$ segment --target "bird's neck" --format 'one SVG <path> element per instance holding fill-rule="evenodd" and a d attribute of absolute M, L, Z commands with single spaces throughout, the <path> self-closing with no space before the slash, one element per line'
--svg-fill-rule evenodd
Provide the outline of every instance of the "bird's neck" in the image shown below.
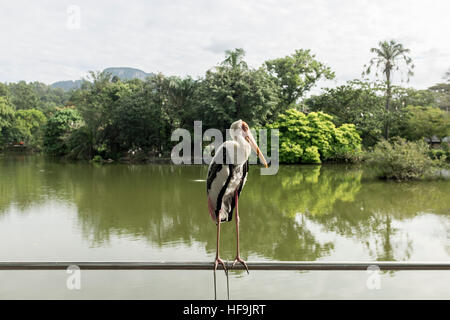
<path fill-rule="evenodd" d="M 234 139 L 237 143 L 239 147 L 238 148 L 238 155 L 237 159 L 239 164 L 245 163 L 248 159 L 251 153 L 251 147 L 249 143 L 245 140 L 243 136 L 239 135 Z"/>

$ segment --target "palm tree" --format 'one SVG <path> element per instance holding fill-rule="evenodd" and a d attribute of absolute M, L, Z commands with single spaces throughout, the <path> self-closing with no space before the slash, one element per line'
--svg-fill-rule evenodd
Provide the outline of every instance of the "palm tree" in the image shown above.
<path fill-rule="evenodd" d="M 241 48 L 237 48 L 233 50 L 226 50 L 225 53 L 225 60 L 220 63 L 224 66 L 228 66 L 232 68 L 233 69 L 244 67 L 245 68 L 247 67 L 247 63 L 243 60 L 245 56 L 245 50 Z"/>
<path fill-rule="evenodd" d="M 386 80 L 386 110 L 389 114 L 389 109 L 391 97 L 391 79 L 393 71 L 399 71 L 402 63 L 404 62 L 407 70 L 407 79 L 414 74 L 413 71 L 414 65 L 411 58 L 407 55 L 410 51 L 410 49 L 404 48 L 402 44 L 398 43 L 394 40 L 388 41 L 380 41 L 377 48 L 371 48 L 369 51 L 377 55 L 371 59 L 368 66 L 364 66 L 365 69 L 362 75 L 371 73 L 371 69 L 374 65 L 377 69 L 376 74 L 377 76 L 380 69 Z M 385 134 L 387 140 L 389 137 L 389 122 L 387 119 L 386 123 Z"/>

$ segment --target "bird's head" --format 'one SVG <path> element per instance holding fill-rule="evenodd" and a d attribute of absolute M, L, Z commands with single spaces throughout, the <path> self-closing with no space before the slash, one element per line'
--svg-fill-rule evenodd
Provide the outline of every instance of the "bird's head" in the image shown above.
<path fill-rule="evenodd" d="M 267 169 L 268 166 L 263 154 L 259 148 L 253 136 L 247 123 L 242 120 L 238 120 L 234 122 L 233 122 L 230 128 L 230 132 L 232 137 L 236 142 L 240 136 L 244 138 L 245 142 L 248 143 L 258 156 L 263 164 Z"/>

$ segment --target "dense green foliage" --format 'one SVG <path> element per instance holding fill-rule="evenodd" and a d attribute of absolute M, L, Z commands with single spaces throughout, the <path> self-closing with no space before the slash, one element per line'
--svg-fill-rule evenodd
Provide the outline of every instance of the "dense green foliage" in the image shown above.
<path fill-rule="evenodd" d="M 384 83 L 371 83 L 355 80 L 334 88 L 328 88 L 320 95 L 312 96 L 304 101 L 306 108 L 310 111 L 322 111 L 333 116 L 333 122 L 338 126 L 344 123 L 351 123 L 355 125 L 363 141 L 364 147 L 372 147 L 383 138 L 386 121 L 389 121 L 391 136 L 399 136 L 413 140 L 424 138 L 430 138 L 435 135 L 443 139 L 448 133 L 448 113 L 438 108 L 435 94 L 431 91 L 425 90 L 416 90 L 412 88 L 404 88 L 395 86 L 391 87 L 392 96 L 391 101 L 392 110 L 388 113 L 385 108 L 385 100 L 384 93 L 386 89 Z"/>
<path fill-rule="evenodd" d="M 18 144 L 23 144 L 34 149 L 41 149 L 43 145 L 44 126 L 48 118 L 56 111 L 57 107 L 63 107 L 67 102 L 70 94 L 60 89 L 56 89 L 39 82 L 31 82 L 19 81 L 21 82 L 5 84 L 0 82 L 0 142 L 1 146 Z"/>
<path fill-rule="evenodd" d="M 431 172 L 436 167 L 437 163 L 429 157 L 429 146 L 423 141 L 412 142 L 401 138 L 397 138 L 391 143 L 385 140 L 378 143 L 375 147 L 372 153 L 369 154 L 369 161 L 379 169 L 379 176 L 382 178 L 399 180 L 405 180 L 418 179 Z"/>
<path fill-rule="evenodd" d="M 45 128 L 45 135 L 44 146 L 47 153 L 60 156 L 70 152 L 70 147 L 69 141 L 71 138 L 71 134 L 81 127 L 82 123 L 82 118 L 77 110 L 70 108 L 65 108 L 55 112 L 54 116 L 49 119 Z"/>
<path fill-rule="evenodd" d="M 437 106 L 446 111 L 450 111 L 450 69 L 445 73 L 444 78 L 447 81 L 443 83 L 439 83 L 429 88 L 429 91 L 433 92 L 435 94 L 437 102 Z"/>
<path fill-rule="evenodd" d="M 322 93 L 306 98 L 307 92 L 321 80 L 334 78 L 334 73 L 308 50 L 297 50 L 291 55 L 267 61 L 258 68 L 252 68 L 245 61 L 244 49 L 227 50 L 224 60 L 197 79 L 159 74 L 142 74 L 140 78 L 125 80 L 105 72 L 91 72 L 88 78 L 79 82 L 80 87 L 71 91 L 65 91 L 37 82 L 0 83 L 0 147 L 19 144 L 36 149 L 43 149 L 49 154 L 77 159 L 119 159 L 123 158 L 144 159 L 156 156 L 168 156 L 175 142 L 171 142 L 171 133 L 178 128 L 186 128 L 192 133 L 194 121 L 202 120 L 203 130 L 214 127 L 224 132 L 235 119 L 243 119 L 252 127 L 280 129 L 280 161 L 288 163 L 320 163 L 324 161 L 354 161 L 359 159 L 362 145 L 368 150 L 382 140 L 387 127 L 392 137 L 398 136 L 413 140 L 443 138 L 449 134 L 449 118 L 445 107 L 449 92 L 447 84 L 438 84 L 428 90 L 418 90 L 394 86 L 383 67 L 392 62 L 399 63 L 402 59 L 409 68 L 411 60 L 405 55 L 410 51 L 395 43 L 380 43 L 380 48 L 372 50 L 376 55 L 370 64 L 382 70 L 387 80 L 373 82 L 354 80 L 335 88 L 325 88 Z M 433 157 L 439 158 L 441 153 L 437 151 Z"/>
<path fill-rule="evenodd" d="M 3 145 L 4 144 L 8 141 L 8 131 L 12 125 L 12 124 L 14 120 L 14 108 L 13 108 L 5 97 L 0 96 L 0 141 Z"/>
<path fill-rule="evenodd" d="M 431 140 L 433 136 L 437 137 L 438 139 L 442 139 L 450 134 L 450 118 L 447 112 L 441 110 L 441 109 L 433 107 L 409 106 L 404 109 L 405 119 L 403 126 L 404 136 L 411 140 L 417 140 L 424 138 Z"/>
<path fill-rule="evenodd" d="M 256 69 L 249 67 L 244 60 L 245 52 L 241 49 L 227 51 L 225 59 L 215 67 L 207 71 L 205 77 L 197 80 L 190 78 L 169 77 L 159 74 L 149 77 L 143 81 L 138 79 L 123 81 L 106 73 L 91 73 L 89 81 L 83 82 L 81 88 L 72 92 L 67 104 L 75 106 L 83 120 L 79 127 L 70 131 L 70 137 L 66 137 L 67 130 L 60 131 L 65 136 L 58 140 L 57 147 L 53 149 L 54 131 L 50 135 L 46 150 L 54 154 L 64 154 L 74 158 L 92 159 L 96 154 L 106 158 L 117 158 L 131 154 L 168 154 L 174 144 L 170 140 L 171 133 L 178 128 L 184 128 L 193 131 L 193 121 L 203 120 L 203 129 L 216 128 L 225 131 L 235 119 L 244 119 L 252 126 L 265 126 L 274 121 L 279 113 L 287 107 L 281 103 L 283 95 L 278 79 L 263 67 Z M 298 62 L 303 59 L 302 69 L 293 64 L 284 68 L 293 75 L 302 76 L 307 73 L 319 73 L 316 80 L 311 79 L 304 83 L 297 83 L 295 90 L 308 91 L 323 73 L 330 72 L 322 64 L 314 60 L 308 51 L 297 57 Z M 61 119 L 55 121 L 60 124 Z"/>
<path fill-rule="evenodd" d="M 26 83 L 24 80 L 16 83 L 11 83 L 5 86 L 6 91 L 4 93 L 16 110 L 27 109 L 36 109 L 42 111 L 47 117 L 56 110 L 56 107 L 64 106 L 67 102 L 71 92 L 65 92 L 61 89 L 52 87 L 39 82 L 34 82 Z"/>
<path fill-rule="evenodd" d="M 248 67 L 246 63 L 235 61 L 241 57 L 236 57 L 231 60 L 227 59 L 219 66 L 207 72 L 204 80 L 200 83 L 199 90 L 199 98 L 200 106 L 199 111 L 203 114 L 198 114 L 199 118 L 203 120 L 207 128 L 212 127 L 224 130 L 236 119 L 247 119 L 250 125 L 261 125 L 271 121 L 278 112 L 279 96 L 279 88 L 270 76 L 262 69 L 253 69 Z"/>
<path fill-rule="evenodd" d="M 11 127 L 9 131 L 9 139 L 12 141 L 25 143 L 26 145 L 31 146 L 37 149 L 42 148 L 43 140 L 43 127 L 47 120 L 44 114 L 40 110 L 32 109 L 25 110 L 19 110 L 15 112 L 14 116 L 14 120 Z"/>
<path fill-rule="evenodd" d="M 280 161 L 283 163 L 319 163 L 326 160 L 334 160 L 349 159 L 361 152 L 361 140 L 353 124 L 344 124 L 337 128 L 332 121 L 332 116 L 326 114 L 321 112 L 312 112 L 306 115 L 295 109 L 289 109 L 284 113 L 279 115 L 278 119 L 268 127 L 279 130 L 280 148 Z"/>
<path fill-rule="evenodd" d="M 333 79 L 335 75 L 330 68 L 315 59 L 315 55 L 311 54 L 310 50 L 297 50 L 293 55 L 268 61 L 265 63 L 269 72 L 274 78 L 281 90 L 281 97 L 282 105 L 287 107 L 296 102 L 315 85 L 318 80 L 322 78 L 327 79 Z"/>
<path fill-rule="evenodd" d="M 14 107 L 5 96 L 0 96 L 0 142 L 4 145 L 17 143 L 26 144 L 34 148 L 39 149 L 42 147 L 43 131 L 43 127 L 46 122 L 46 117 L 40 110 L 32 109 L 27 109 L 15 110 Z"/>
<path fill-rule="evenodd" d="M 325 89 L 324 93 L 317 96 L 313 96 L 304 102 L 310 111 L 322 111 L 333 116 L 333 121 L 335 125 L 339 126 L 345 123 L 350 123 L 354 124 L 360 135 L 365 146 L 372 146 L 382 137 L 386 114 L 384 106 L 384 99 L 379 94 L 379 89 L 367 82 L 355 81 L 351 81 L 344 85 L 334 88 Z"/>

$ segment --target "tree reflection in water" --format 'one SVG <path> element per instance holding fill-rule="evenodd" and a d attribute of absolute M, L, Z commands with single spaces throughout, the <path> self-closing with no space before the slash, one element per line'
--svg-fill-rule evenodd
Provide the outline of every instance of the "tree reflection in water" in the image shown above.
<path fill-rule="evenodd" d="M 240 200 L 242 235 L 242 254 L 244 259 L 251 255 L 274 260 L 314 260 L 330 255 L 335 248 L 334 241 L 319 240 L 321 233 L 334 234 L 359 241 L 364 245 L 371 258 L 381 260 L 406 260 L 412 255 L 414 236 L 395 227 L 396 222 L 406 221 L 424 213 L 448 216 L 450 209 L 446 198 L 450 191 L 450 183 L 446 181 L 428 181 L 401 183 L 381 181 L 370 178 L 370 169 L 353 166 L 282 166 L 276 176 L 260 176 L 256 166 L 251 167 L 248 183 Z M 101 246 L 110 241 L 111 237 L 123 236 L 147 240 L 150 244 L 162 247 L 182 243 L 186 245 L 203 244 L 209 254 L 215 252 L 215 229 L 207 210 L 204 181 L 207 168 L 203 166 L 147 165 L 93 165 L 85 163 L 56 163 L 40 157 L 1 157 L 0 162 L 0 219 L 12 205 L 22 210 L 46 201 L 57 200 L 77 205 L 78 219 L 84 238 L 95 246 Z M 225 223 L 221 247 L 225 256 L 233 257 L 235 246 L 235 226 Z"/>

